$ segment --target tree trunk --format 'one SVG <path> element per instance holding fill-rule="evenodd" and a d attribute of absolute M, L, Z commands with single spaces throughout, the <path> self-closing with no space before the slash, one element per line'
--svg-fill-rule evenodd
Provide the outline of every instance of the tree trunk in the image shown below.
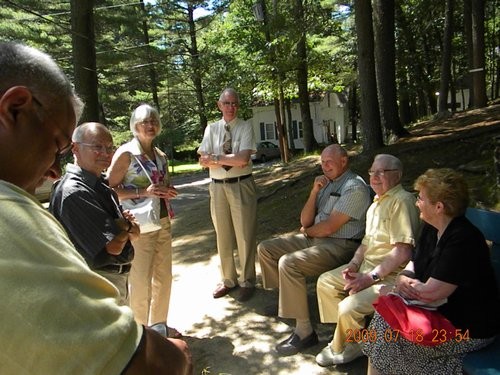
<path fill-rule="evenodd" d="M 468 71 L 472 70 L 473 64 L 473 48 L 472 25 L 472 0 L 464 0 L 464 35 L 466 50 L 467 63 Z M 473 92 L 472 77 L 472 73 L 468 72 L 465 79 L 465 86 L 469 88 L 469 101 L 466 106 L 464 102 L 464 108 L 468 108 L 472 107 L 472 101 L 474 96 Z"/>
<path fill-rule="evenodd" d="M 274 105 L 276 121 L 276 129 L 278 136 L 278 143 L 280 151 L 280 157 L 282 161 L 286 163 L 287 161 L 287 151 L 285 145 L 285 139 L 283 129 L 282 119 L 282 115 L 280 106 L 280 102 L 279 98 L 274 97 Z"/>
<path fill-rule="evenodd" d="M 472 28 L 473 50 L 472 80 L 473 84 L 473 107 L 478 108 L 485 107 L 487 104 L 487 100 L 485 76 L 485 53 L 484 30 L 484 24 L 485 0 L 472 0 Z"/>
<path fill-rule="evenodd" d="M 376 80 L 382 127 L 385 131 L 387 135 L 387 139 L 394 137 L 398 138 L 409 135 L 407 130 L 402 126 L 400 121 L 397 100 L 395 65 L 395 46 L 394 27 L 395 17 L 394 0 L 373 0 L 373 21 L 375 41 Z"/>
<path fill-rule="evenodd" d="M 158 83 L 155 65 L 153 63 L 153 59 L 151 55 L 151 51 L 149 35 L 149 31 L 147 19 L 147 14 L 143 0 L 140 0 L 140 6 L 143 17 L 142 26 L 144 38 L 144 42 L 147 47 L 147 56 L 149 67 L 149 71 L 151 90 L 153 97 L 153 101 L 159 112 L 161 110 L 158 95 Z"/>
<path fill-rule="evenodd" d="M 435 114 L 438 110 L 437 103 L 437 99 L 435 95 L 436 89 L 433 85 L 429 85 L 423 88 L 423 89 L 428 101 L 428 105 L 426 111 L 420 114 L 420 116 L 424 116 L 430 114 Z M 434 70 L 434 65 L 433 61 L 436 61 L 432 57 L 433 53 L 432 51 L 434 47 L 430 46 L 428 41 L 424 39 L 423 43 L 424 51 L 424 59 L 426 67 L 426 72 L 430 75 Z"/>
<path fill-rule="evenodd" d="M 452 45 L 453 25 L 454 0 L 446 0 L 445 11 L 445 19 L 443 35 L 440 77 L 440 84 L 438 104 L 438 116 L 448 116 L 448 93 L 450 92 L 451 72 Z"/>
<path fill-rule="evenodd" d="M 350 87 L 348 99 L 349 111 L 349 122 L 351 126 L 351 138 L 353 142 L 357 142 L 357 132 L 358 110 L 357 112 L 358 105 L 357 82 L 353 82 Z"/>
<path fill-rule="evenodd" d="M 75 88 L 85 103 L 84 111 L 81 117 L 81 122 L 94 121 L 100 121 L 99 111 L 98 88 L 98 84 L 96 68 L 96 59 L 93 12 L 94 0 L 84 1 L 71 0 L 71 18 L 74 78 Z"/>
<path fill-rule="evenodd" d="M 372 16 L 372 9 L 370 0 L 355 0 L 355 23 L 357 34 L 358 76 L 360 87 L 361 127 L 363 131 L 363 152 L 369 153 L 378 148 L 384 146 L 381 128 L 379 107 L 377 97 L 377 90 L 374 55 L 374 42 Z"/>
<path fill-rule="evenodd" d="M 399 108 L 400 114 L 400 118 L 403 124 L 409 124 L 412 120 L 411 108 L 410 101 L 410 96 L 408 90 L 405 88 L 409 86 L 405 76 L 403 76 L 400 83 L 401 87 L 399 91 L 399 101 L 400 103 Z"/>
<path fill-rule="evenodd" d="M 291 104 L 291 100 L 288 98 L 285 99 L 285 104 L 287 116 L 287 127 L 286 125 L 289 142 L 289 148 L 292 154 L 293 155 L 294 155 L 296 150 L 295 147 L 294 139 L 293 134 L 292 117 Z"/>
<path fill-rule="evenodd" d="M 314 136 L 313 124 L 310 112 L 308 82 L 308 70 L 307 53 L 305 28 L 303 27 L 300 33 L 300 37 L 297 43 L 297 81 L 299 102 L 303 127 L 303 134 L 304 152 L 310 152 L 318 148 L 317 142 Z M 296 0 L 296 19 L 299 24 L 304 24 L 304 12 L 302 0 Z"/>
<path fill-rule="evenodd" d="M 188 15 L 189 31 L 191 44 L 189 50 L 189 52 L 192 64 L 192 78 L 197 100 L 197 109 L 201 133 L 203 134 L 208 122 L 205 112 L 205 102 L 202 83 L 201 72 L 201 63 L 197 46 L 196 25 L 194 19 L 194 8 L 192 3 L 188 1 Z"/>
<path fill-rule="evenodd" d="M 433 114 L 432 108 L 436 108 L 435 104 L 434 90 L 432 90 L 432 100 L 429 100 L 426 94 L 426 90 L 431 87 L 428 76 L 424 73 L 424 69 L 422 53 L 417 52 L 415 37 L 410 29 L 408 20 L 405 14 L 401 8 L 401 1 L 395 4 L 395 14 L 401 35 L 399 41 L 401 51 L 398 55 L 400 70 L 398 80 L 400 83 L 399 92 L 401 104 L 406 101 L 409 106 L 400 113 L 405 113 L 406 118 L 402 119 L 405 124 L 415 120 L 420 117 L 429 114 L 429 108 Z"/>
<path fill-rule="evenodd" d="M 286 125 L 284 95 L 282 80 L 282 76 L 279 76 L 279 83 L 278 81 L 279 89 L 279 108 L 281 124 L 279 128 L 279 140 L 281 148 L 281 156 L 284 163 L 289 163 L 289 150 L 287 138 L 286 133 Z"/>

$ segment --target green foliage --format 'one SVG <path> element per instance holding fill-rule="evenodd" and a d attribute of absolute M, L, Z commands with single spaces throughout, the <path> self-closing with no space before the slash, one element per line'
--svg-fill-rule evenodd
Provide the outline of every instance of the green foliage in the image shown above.
<path fill-rule="evenodd" d="M 111 133 L 112 133 L 114 145 L 117 147 L 131 140 L 133 136 L 131 132 L 129 131 L 117 131 L 110 129 Z"/>
<path fill-rule="evenodd" d="M 131 111 L 139 104 L 146 102 L 158 106 L 161 114 L 163 130 L 157 141 L 164 148 L 183 152 L 202 138 L 202 116 L 210 122 L 220 117 L 216 102 L 223 87 L 234 87 L 241 95 L 240 117 L 251 118 L 251 105 L 270 102 L 278 93 L 278 76 L 286 98 L 296 99 L 296 46 L 302 31 L 306 32 L 309 75 L 309 91 L 314 92 L 333 91 L 340 92 L 356 86 L 357 72 L 356 39 L 351 2 L 332 0 L 311 0 L 303 3 L 305 12 L 303 23 L 297 17 L 296 2 L 279 2 L 266 0 L 267 24 L 257 21 L 251 9 L 256 0 L 190 1 L 147 1 L 143 12 L 140 1 L 95 0 L 95 41 L 100 102 L 105 123 L 114 133 L 116 143 L 129 139 L 128 121 Z M 396 20 L 397 79 L 399 92 L 422 101 L 422 93 L 433 93 L 438 86 L 444 13 L 444 3 L 430 0 L 412 0 L 397 3 Z M 70 1 L 43 0 L 18 1 L 3 1 L 0 10 L 0 39 L 21 41 L 50 53 L 69 76 L 73 76 Z M 457 87 L 466 81 L 468 70 L 465 37 L 463 32 L 464 10 L 461 2 L 456 2 L 453 48 L 454 77 Z M 496 2 L 486 2 L 486 43 L 489 92 L 494 96 L 494 84 L 498 57 L 495 52 L 500 15 L 495 7 Z M 200 80 L 204 103 L 199 102 L 195 78 Z M 204 15 L 190 22 L 190 13 L 204 11 Z M 159 94 L 157 104 L 153 93 L 155 88 Z M 147 30 L 148 42 L 143 25 Z"/>

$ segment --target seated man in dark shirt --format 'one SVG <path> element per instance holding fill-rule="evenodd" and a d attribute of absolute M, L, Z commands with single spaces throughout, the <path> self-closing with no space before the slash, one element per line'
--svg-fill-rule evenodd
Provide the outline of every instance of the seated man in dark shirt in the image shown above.
<path fill-rule="evenodd" d="M 50 202 L 49 209 L 62 224 L 77 249 L 92 269 L 113 283 L 120 292 L 120 304 L 128 304 L 128 293 L 127 288 L 128 274 L 134 254 L 134 250 L 130 241 L 140 234 L 139 227 L 133 216 L 128 211 L 122 212 L 116 194 L 102 177 L 102 173 L 110 164 L 114 148 L 111 134 L 105 126 L 99 123 L 92 122 L 82 124 L 75 129 L 72 138 L 75 163 L 66 165 L 66 173 L 62 179 L 56 183 Z"/>

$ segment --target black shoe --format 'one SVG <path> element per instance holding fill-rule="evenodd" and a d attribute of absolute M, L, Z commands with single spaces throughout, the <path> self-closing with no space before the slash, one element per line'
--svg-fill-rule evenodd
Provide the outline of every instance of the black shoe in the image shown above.
<path fill-rule="evenodd" d="M 255 291 L 255 287 L 240 287 L 240 289 L 237 299 L 240 302 L 244 302 L 250 299 L 253 295 Z"/>
<path fill-rule="evenodd" d="M 318 343 L 318 336 L 314 330 L 310 335 L 305 338 L 301 340 L 299 336 L 294 333 L 288 338 L 277 345 L 276 348 L 279 354 L 286 356 L 293 355 L 297 354 L 300 351 L 315 345 Z"/>

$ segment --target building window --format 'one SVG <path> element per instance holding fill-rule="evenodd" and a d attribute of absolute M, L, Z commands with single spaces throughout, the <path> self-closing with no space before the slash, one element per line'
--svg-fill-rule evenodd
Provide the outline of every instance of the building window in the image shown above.
<path fill-rule="evenodd" d="M 276 135 L 275 126 L 273 123 L 268 123 L 260 122 L 260 140 L 264 141 L 265 140 L 273 140 L 277 139 Z"/>
<path fill-rule="evenodd" d="M 302 122 L 298 122 L 295 120 L 292 121 L 293 137 L 295 139 L 302 139 L 303 137 L 303 129 Z"/>
<path fill-rule="evenodd" d="M 275 128 L 274 124 L 270 123 L 266 123 L 268 124 L 265 124 L 266 130 L 266 138 L 267 140 L 271 140 L 275 139 Z"/>

